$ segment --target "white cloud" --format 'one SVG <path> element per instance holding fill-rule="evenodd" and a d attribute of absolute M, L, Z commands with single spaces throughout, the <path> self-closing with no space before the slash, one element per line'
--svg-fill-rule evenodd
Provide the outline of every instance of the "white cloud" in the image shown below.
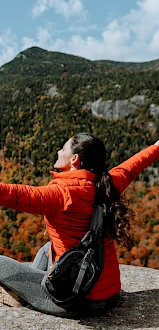
<path fill-rule="evenodd" d="M 139 1 L 138 4 L 142 11 L 146 13 L 147 16 L 148 12 L 151 17 L 151 15 L 156 16 L 157 19 L 159 12 L 159 7 L 158 0 L 145 0 L 143 1 Z"/>
<path fill-rule="evenodd" d="M 41 27 L 38 29 L 37 36 L 37 37 L 40 43 L 45 44 L 45 42 L 47 46 L 47 43 L 51 37 L 51 35 L 48 31 L 47 29 Z"/>
<path fill-rule="evenodd" d="M 22 39 L 22 50 L 24 50 L 31 47 L 36 46 L 42 47 L 43 46 L 39 45 L 38 41 L 36 42 L 33 38 L 27 37 L 24 36 Z"/>
<path fill-rule="evenodd" d="M 77 55 L 79 55 L 86 58 L 94 60 L 99 59 L 112 59 L 116 58 L 116 60 L 119 60 L 121 56 L 123 58 L 128 51 L 127 46 L 123 45 L 123 47 L 119 48 L 119 41 L 118 43 L 118 47 L 116 47 L 115 40 L 114 40 L 110 42 L 110 40 L 106 41 L 102 37 L 101 41 L 91 37 L 87 37 L 86 39 L 81 38 L 81 36 L 76 36 L 74 35 L 71 39 L 65 46 L 62 51 L 72 54 Z"/>
<path fill-rule="evenodd" d="M 125 27 L 121 26 L 117 20 L 113 20 L 103 32 L 102 35 L 102 41 L 106 48 L 107 47 L 112 48 L 112 49 L 120 47 L 125 46 L 129 40 L 130 36 L 130 32 L 127 28 L 126 30 Z"/>
<path fill-rule="evenodd" d="M 98 26 L 95 24 L 88 26 L 70 26 L 68 30 L 70 32 L 76 33 L 79 34 L 88 33 L 90 31 L 94 31 L 98 30 Z"/>
<path fill-rule="evenodd" d="M 57 13 L 62 15 L 67 19 L 72 16 L 85 16 L 85 11 L 81 0 L 71 0 L 65 1 L 67 0 L 38 0 L 35 4 L 32 10 L 32 17 L 35 18 L 41 15 L 47 10 L 52 7 L 55 11 Z"/>
<path fill-rule="evenodd" d="M 101 32 L 95 24 L 87 27 L 73 26 L 65 30 L 63 36 L 61 30 L 61 38 L 57 38 L 55 23 L 49 23 L 44 27 L 38 27 L 35 38 L 24 36 L 21 41 L 21 51 L 32 46 L 38 46 L 51 51 L 58 51 L 81 56 L 93 60 L 107 59 L 119 61 L 150 61 L 148 60 L 159 58 L 159 0 L 139 0 L 137 9 L 133 9 L 126 15 L 117 19 L 113 20 L 103 28 Z M 18 53 L 18 47 L 13 33 L 9 29 L 0 34 L 0 64 L 1 64 L 10 60 Z M 43 11 L 47 8 L 59 3 L 58 9 L 62 14 L 62 9 L 66 18 L 68 14 L 68 5 L 71 6 L 71 0 L 67 1 L 67 5 L 64 10 L 62 7 L 64 2 L 66 5 L 66 1 L 57 0 L 40 0 L 39 4 L 44 5 L 38 10 Z M 81 2 L 72 0 L 72 5 L 74 2 L 74 9 L 72 9 L 72 14 L 77 11 L 78 6 Z M 89 31 L 94 31 L 98 32 L 98 37 L 93 36 Z M 73 32 L 69 39 L 67 32 Z M 84 7 L 79 7 L 82 11 Z M 88 33 L 85 35 L 82 33 Z"/>
<path fill-rule="evenodd" d="M 37 46 L 42 48 L 54 51 L 62 49 L 64 47 L 65 43 L 62 39 L 59 38 L 53 39 L 53 32 L 52 35 L 49 31 L 49 27 L 44 28 L 40 27 L 39 27 L 37 31 L 36 39 L 31 38 L 27 37 L 23 37 L 22 40 L 22 50 L 24 50 L 33 46 Z"/>
<path fill-rule="evenodd" d="M 36 40 L 33 40 L 35 39 L 24 36 L 22 39 L 22 50 L 29 48 L 33 46 L 38 46 L 44 48 L 48 48 L 49 44 L 52 39 L 51 40 L 51 35 L 48 30 L 49 29 L 45 28 L 39 27 L 37 30 L 37 35 Z"/>
<path fill-rule="evenodd" d="M 65 46 L 65 51 L 88 58 L 93 60 L 98 59 L 108 59 L 124 61 L 145 61 L 152 59 L 159 58 L 159 0 L 143 0 L 138 2 L 138 6 L 136 10 L 132 9 L 128 14 L 118 19 L 112 21 L 106 26 L 98 39 L 87 36 L 85 39 L 80 36 L 74 35 Z"/>
<path fill-rule="evenodd" d="M 96 25 L 93 25 L 89 27 L 71 26 L 69 29 L 73 34 L 69 40 L 64 39 L 55 39 L 51 33 L 47 34 L 45 30 L 47 38 L 42 38 L 42 30 L 38 31 L 35 43 L 44 48 L 82 56 L 93 60 L 98 59 L 109 59 L 121 61 L 145 61 L 151 59 L 159 58 L 159 0 L 142 0 L 137 2 L 138 6 L 137 9 L 131 9 L 128 14 L 118 19 L 112 21 L 104 27 L 98 38 L 93 37 L 89 35 L 89 31 L 98 29 Z M 76 14 L 78 9 L 80 13 L 84 10 L 80 0 L 71 0 L 67 1 L 61 0 L 42 0 L 38 2 L 42 4 L 45 11 L 49 6 L 52 7 L 58 12 L 62 14 L 67 18 L 71 15 Z M 84 32 L 88 34 L 85 38 L 81 36 Z M 32 40 L 28 40 L 28 44 L 32 42 Z M 24 44 L 27 45 L 26 41 Z"/>
<path fill-rule="evenodd" d="M 48 0 L 38 0 L 34 6 L 32 10 L 32 17 L 34 18 L 41 15 L 41 13 L 42 15 L 44 11 L 47 10 L 48 6 Z"/>
<path fill-rule="evenodd" d="M 9 29 L 2 30 L 0 33 L 0 66 L 7 62 L 11 60 L 17 55 L 18 51 L 18 46 L 16 40 L 16 38 L 12 31 L 8 28 Z"/>
<path fill-rule="evenodd" d="M 152 39 L 149 46 L 149 50 L 153 53 L 153 52 L 158 53 L 158 58 L 159 56 L 159 30 L 157 30 L 153 35 Z"/>

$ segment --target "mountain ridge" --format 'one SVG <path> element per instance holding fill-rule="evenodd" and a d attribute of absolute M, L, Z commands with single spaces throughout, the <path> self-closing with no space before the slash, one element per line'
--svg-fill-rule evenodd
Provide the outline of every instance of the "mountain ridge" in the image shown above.
<path fill-rule="evenodd" d="M 146 70 L 159 71 L 159 59 L 151 61 L 143 62 L 127 62 L 107 60 L 90 60 L 83 57 L 64 53 L 60 52 L 54 52 L 43 49 L 39 47 L 31 47 L 21 52 L 11 61 L 5 64 L 0 67 L 0 76 L 2 73 L 4 77 L 6 72 L 6 74 L 18 75 L 17 66 L 18 65 L 22 74 L 39 74 L 39 70 L 37 70 L 37 61 L 42 61 L 41 66 L 41 70 L 43 69 L 44 71 L 43 76 L 45 76 L 53 74 L 69 72 L 73 74 L 84 73 L 92 70 L 96 71 L 97 69 L 106 70 L 112 69 L 114 68 L 119 69 L 123 69 L 135 71 L 148 71 Z M 28 58 L 32 61 L 30 62 L 35 65 L 35 69 L 28 71 L 24 69 L 26 63 L 25 62 Z M 58 66 L 58 70 L 49 64 L 55 63 L 56 66 Z"/>
<path fill-rule="evenodd" d="M 58 146 L 68 136 L 79 130 L 87 130 L 101 136 L 108 145 L 108 134 L 113 139 L 115 144 L 125 136 L 124 148 L 122 148 L 121 157 L 126 157 L 124 150 L 128 142 L 130 133 L 136 135 L 136 127 L 138 120 L 143 130 L 147 134 L 147 138 L 144 143 L 143 147 L 153 140 L 151 133 L 152 129 L 157 136 L 159 128 L 158 115 L 155 116 L 155 112 L 158 111 L 159 99 L 158 71 L 145 71 L 139 72 L 130 70 L 129 68 L 119 67 L 108 68 L 103 64 L 72 55 L 55 52 L 50 52 L 37 47 L 32 47 L 18 54 L 15 59 L 1 68 L 0 75 L 0 84 L 1 94 L 0 101 L 1 131 L 0 135 L 2 148 L 5 148 L 5 155 L 12 158 L 17 149 L 25 164 L 26 157 L 30 157 L 33 149 L 36 155 L 36 161 L 43 161 L 50 158 L 49 151 L 53 152 L 53 160 L 55 151 L 51 149 L 52 141 L 56 141 L 55 146 Z M 127 104 L 136 97 L 146 100 L 136 105 L 135 110 L 125 111 L 124 117 L 119 113 L 118 115 L 119 123 L 116 120 L 116 116 L 110 114 L 109 118 L 97 118 L 93 116 L 93 111 L 86 105 L 91 104 L 101 103 L 101 107 L 105 106 L 104 101 L 108 104 L 112 103 L 112 111 L 122 111 L 121 107 L 126 99 Z M 42 144 L 49 145 L 40 156 L 35 140 L 38 137 Z M 129 153 L 129 155 L 139 149 L 139 145 L 142 140 L 142 134 L 138 131 L 136 144 Z M 118 163 L 117 154 L 110 162 L 111 167 Z M 60 128 L 54 127 L 54 121 L 55 117 Z M 118 125 L 121 121 L 124 124 L 121 131 Z M 30 145 L 26 148 L 24 148 L 27 138 Z M 117 131 L 116 136 L 112 136 L 114 132 L 113 125 Z M 50 136 L 45 135 L 46 128 Z M 61 137 L 58 142 L 59 132 L 61 132 Z M 120 107 L 118 100 L 123 101 Z M 23 124 L 28 122 L 29 123 L 25 128 Z M 153 116 L 151 106 L 153 104 Z M 9 140 L 8 136 L 14 136 Z M 105 112 L 109 111 L 106 106 Z M 118 109 L 114 108 L 115 103 Z M 109 151 L 110 146 L 106 145 Z M 22 138 L 23 142 L 19 143 Z"/>
<path fill-rule="evenodd" d="M 154 143 L 159 137 L 159 88 L 158 73 L 157 69 L 137 71 L 119 66 L 108 67 L 104 64 L 87 60 L 79 57 L 58 53 L 53 53 L 37 48 L 31 48 L 19 54 L 13 61 L 1 68 L 0 79 L 0 180 L 4 182 L 37 185 L 46 185 L 50 179 L 49 170 L 53 169 L 57 156 L 57 152 L 68 138 L 79 132 L 89 132 L 102 139 L 106 147 L 107 153 L 107 165 L 110 170 L 142 149 Z M 137 215 L 140 208 L 142 219 L 135 220 L 136 226 L 133 232 L 133 239 L 134 245 L 132 250 L 119 250 L 120 262 L 127 262 L 131 264 L 159 268 L 158 251 L 158 230 L 159 222 L 156 207 L 159 203 L 158 199 L 159 193 L 157 163 L 152 166 L 139 175 L 138 179 L 144 183 L 134 182 L 132 189 L 127 191 L 128 199 L 132 201 L 132 205 Z M 43 236 L 44 226 L 41 217 L 24 214 L 20 214 L 16 211 L 3 207 L 0 211 L 0 253 L 28 262 L 49 237 Z M 127 109 L 129 103 L 133 104 L 132 108 Z M 102 117 L 102 113 L 108 116 Z"/>

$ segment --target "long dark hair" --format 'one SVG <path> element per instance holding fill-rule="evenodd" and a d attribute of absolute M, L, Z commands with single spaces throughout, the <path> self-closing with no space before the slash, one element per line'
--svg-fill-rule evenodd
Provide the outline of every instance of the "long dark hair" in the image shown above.
<path fill-rule="evenodd" d="M 129 232 L 130 228 L 129 220 L 132 215 L 132 213 L 128 206 L 127 200 L 119 194 L 113 183 L 112 178 L 108 171 L 106 163 L 106 149 L 104 143 L 97 137 L 89 133 L 77 133 L 72 138 L 72 145 L 71 147 L 73 154 L 78 154 L 80 159 L 80 164 L 79 169 L 84 169 L 96 174 L 96 182 L 95 180 L 96 188 L 95 203 L 102 205 L 105 204 L 106 206 L 105 231 L 106 236 L 109 236 L 117 241 L 121 245 L 129 246 L 131 241 Z"/>

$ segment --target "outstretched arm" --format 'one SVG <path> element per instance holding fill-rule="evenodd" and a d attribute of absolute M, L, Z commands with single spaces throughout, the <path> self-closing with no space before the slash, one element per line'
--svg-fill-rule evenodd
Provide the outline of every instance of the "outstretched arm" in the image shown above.
<path fill-rule="evenodd" d="M 49 216 L 53 216 L 60 212 L 61 210 L 66 208 L 70 198 L 69 193 L 65 187 L 62 187 L 56 184 L 50 184 L 47 186 L 38 186 L 38 187 L 20 184 L 8 184 L 0 183 L 0 205 L 3 206 L 9 207 L 9 208 L 23 212 L 27 212 L 33 214 L 37 214 Z"/>
<path fill-rule="evenodd" d="M 158 140 L 155 144 L 141 151 L 122 163 L 116 167 L 115 167 L 108 172 L 112 175 L 113 182 L 119 193 L 122 193 L 128 186 L 140 173 L 154 162 L 158 160 L 159 160 L 159 142 Z"/>

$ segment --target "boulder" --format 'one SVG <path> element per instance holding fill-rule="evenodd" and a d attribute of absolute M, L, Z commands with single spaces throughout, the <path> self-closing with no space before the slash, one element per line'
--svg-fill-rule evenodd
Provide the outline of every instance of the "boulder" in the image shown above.
<path fill-rule="evenodd" d="M 111 120 L 115 119 L 119 119 L 127 116 L 134 113 L 138 105 L 139 106 L 144 106 L 148 101 L 148 99 L 145 99 L 145 95 L 134 95 L 129 101 L 128 99 L 122 100 L 118 100 L 114 101 L 110 100 L 105 101 L 100 98 L 94 102 L 87 102 L 86 107 L 87 108 L 91 108 L 92 112 L 93 115 L 106 118 Z M 120 88 L 120 84 L 117 84 L 113 87 Z"/>
<path fill-rule="evenodd" d="M 20 90 L 16 90 L 13 95 L 12 98 L 13 102 L 14 101 L 18 98 L 20 94 Z"/>
<path fill-rule="evenodd" d="M 27 87 L 25 89 L 25 93 L 28 95 L 32 94 L 31 93 L 31 88 Z"/>
<path fill-rule="evenodd" d="M 123 101 L 117 100 L 114 103 L 112 100 L 104 101 L 100 98 L 94 102 L 88 102 L 86 106 L 87 107 L 91 108 L 92 112 L 93 115 L 106 118 L 111 120 L 115 119 L 119 119 L 134 113 L 136 109 L 136 105 L 134 104 L 133 104 L 127 100 L 121 100 Z"/>
<path fill-rule="evenodd" d="M 151 104 L 150 107 L 150 115 L 155 119 L 157 119 L 159 115 L 159 106 L 155 105 L 156 104 Z"/>
<path fill-rule="evenodd" d="M 59 96 L 60 95 L 57 90 L 57 87 L 55 86 L 51 86 L 53 87 L 49 88 L 48 93 L 48 95 L 52 98 L 55 96 Z"/>
<path fill-rule="evenodd" d="M 102 316 L 79 318 L 62 318 L 51 315 L 47 315 L 25 307 L 11 307 L 1 304 L 0 311 L 0 329 L 24 329 L 22 330 L 28 329 L 45 330 L 49 329 L 60 330 L 75 330 L 73 329 L 82 330 L 119 330 L 117 329 L 126 330 L 159 330 L 159 270 L 132 266 L 120 265 L 122 288 L 117 304 L 105 310 Z"/>
<path fill-rule="evenodd" d="M 135 96 L 131 98 L 131 102 L 136 104 L 137 105 L 141 106 L 145 105 L 146 101 L 145 100 L 145 96 L 143 95 L 135 95 Z"/>

